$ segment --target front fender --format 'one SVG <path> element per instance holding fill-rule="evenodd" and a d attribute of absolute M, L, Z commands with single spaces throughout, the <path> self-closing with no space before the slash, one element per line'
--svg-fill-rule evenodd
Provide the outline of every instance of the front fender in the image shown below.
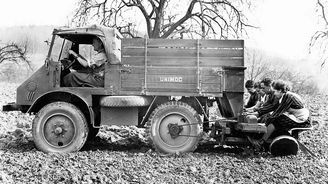
<path fill-rule="evenodd" d="M 78 91 L 71 90 L 67 88 L 63 88 L 65 89 L 49 91 L 49 92 L 43 94 L 36 99 L 30 107 L 27 112 L 30 113 L 36 113 L 47 104 L 58 101 L 63 101 L 74 104 L 76 106 L 81 110 L 89 121 L 93 124 L 94 124 L 94 113 L 92 107 L 92 96 L 84 93 L 81 93 Z"/>

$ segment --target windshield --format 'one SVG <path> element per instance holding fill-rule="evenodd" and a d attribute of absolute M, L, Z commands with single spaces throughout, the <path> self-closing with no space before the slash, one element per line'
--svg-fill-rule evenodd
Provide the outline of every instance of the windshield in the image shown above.
<path fill-rule="evenodd" d="M 72 42 L 68 40 L 62 38 L 56 35 L 53 42 L 52 50 L 50 56 L 50 60 L 54 61 L 58 61 L 64 58 L 68 58 L 68 50 L 71 48 Z"/>

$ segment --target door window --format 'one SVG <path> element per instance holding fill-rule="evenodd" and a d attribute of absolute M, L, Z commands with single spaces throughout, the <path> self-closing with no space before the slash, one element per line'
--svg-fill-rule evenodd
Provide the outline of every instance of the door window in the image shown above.
<path fill-rule="evenodd" d="M 62 38 L 58 36 L 56 36 L 54 40 L 54 41 L 51 53 L 50 58 L 52 61 L 60 61 L 61 59 L 68 58 L 68 51 L 71 47 L 72 46 L 72 42 L 68 40 Z"/>

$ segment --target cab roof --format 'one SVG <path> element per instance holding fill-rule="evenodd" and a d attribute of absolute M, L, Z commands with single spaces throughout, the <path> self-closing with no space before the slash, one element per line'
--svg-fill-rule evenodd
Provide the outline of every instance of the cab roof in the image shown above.
<path fill-rule="evenodd" d="M 113 29 L 114 28 L 110 28 L 98 25 L 89 25 L 91 26 L 79 27 L 65 27 L 55 28 L 53 32 L 53 34 L 59 35 L 74 34 L 89 34 L 101 36 L 104 36 L 104 32 L 107 31 L 112 31 Z"/>
<path fill-rule="evenodd" d="M 106 38 L 107 37 L 117 37 L 122 38 L 121 34 L 119 33 L 117 29 L 107 27 L 98 25 L 89 25 L 91 26 L 79 27 L 63 27 L 54 29 L 53 34 L 59 36 L 77 43 L 91 44 L 92 42 L 92 38 L 94 38 L 94 36 Z"/>

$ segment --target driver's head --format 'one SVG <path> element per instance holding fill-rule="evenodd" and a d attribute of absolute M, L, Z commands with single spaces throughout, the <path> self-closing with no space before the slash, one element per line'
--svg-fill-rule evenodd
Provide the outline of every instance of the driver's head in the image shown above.
<path fill-rule="evenodd" d="M 104 49 L 102 41 L 97 37 L 93 38 L 93 43 L 92 44 L 94 48 L 94 50 L 98 52 Z"/>

